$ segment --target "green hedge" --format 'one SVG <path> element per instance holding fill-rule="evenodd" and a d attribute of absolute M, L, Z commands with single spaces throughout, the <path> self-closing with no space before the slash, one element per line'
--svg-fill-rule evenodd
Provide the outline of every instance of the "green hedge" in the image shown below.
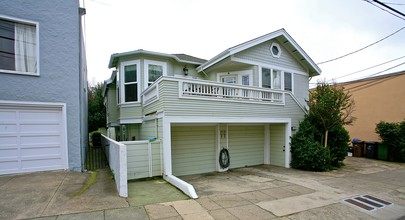
<path fill-rule="evenodd" d="M 383 144 L 388 147 L 389 151 L 389 160 L 392 161 L 401 162 L 405 162 L 405 121 L 400 122 L 396 123 L 392 123 L 381 121 L 376 126 L 376 133 L 379 134 L 379 135 L 382 140 L 382 144 Z"/>

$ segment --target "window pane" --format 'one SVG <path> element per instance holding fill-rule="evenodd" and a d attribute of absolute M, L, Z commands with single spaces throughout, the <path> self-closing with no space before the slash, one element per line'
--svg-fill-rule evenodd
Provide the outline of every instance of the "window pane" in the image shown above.
<path fill-rule="evenodd" d="M 221 81 L 224 83 L 236 84 L 237 82 L 236 76 L 223 76 Z"/>
<path fill-rule="evenodd" d="M 271 88 L 276 89 L 281 89 L 281 71 L 279 70 L 273 70 L 273 76 L 272 74 L 273 80 L 273 87 Z"/>
<path fill-rule="evenodd" d="M 284 89 L 288 91 L 292 91 L 292 77 L 291 73 L 285 72 L 284 75 Z"/>
<path fill-rule="evenodd" d="M 149 82 L 152 82 L 156 81 L 159 77 L 163 75 L 163 67 L 159 65 L 157 65 L 149 64 L 148 66 L 148 70 L 149 74 L 148 79 Z"/>
<path fill-rule="evenodd" d="M 136 64 L 132 65 L 128 65 L 124 67 L 125 77 L 125 83 L 128 82 L 137 82 L 137 68 Z"/>
<path fill-rule="evenodd" d="M 136 101 L 138 100 L 138 96 L 137 92 L 138 92 L 137 88 L 137 84 L 128 84 L 130 85 L 125 85 L 125 102 L 131 102 Z"/>
<path fill-rule="evenodd" d="M 15 26 L 15 70 L 22 72 L 30 72 L 34 73 L 37 72 L 36 45 L 36 27 L 32 25 L 29 25 L 16 23 Z"/>
<path fill-rule="evenodd" d="M 270 79 L 271 71 L 270 69 L 263 68 L 262 71 L 262 87 L 267 88 L 271 88 L 271 83 Z"/>
<path fill-rule="evenodd" d="M 243 77 L 242 75 L 242 85 L 249 85 L 249 76 L 248 75 L 244 75 Z"/>
<path fill-rule="evenodd" d="M 15 36 L 14 32 L 15 28 L 15 23 L 10 21 L 2 20 L 0 18 L 0 69 L 9 70 L 15 70 L 15 55 L 14 42 Z"/>

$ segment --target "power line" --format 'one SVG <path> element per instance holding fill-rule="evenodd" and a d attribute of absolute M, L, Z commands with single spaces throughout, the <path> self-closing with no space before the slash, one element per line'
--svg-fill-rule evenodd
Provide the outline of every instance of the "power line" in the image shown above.
<path fill-rule="evenodd" d="M 385 37 L 375 42 L 364 47 L 349 53 L 335 58 L 318 63 L 316 64 L 318 65 L 326 63 L 340 59 L 353 54 L 363 50 L 380 42 L 394 35 L 404 29 L 405 29 L 405 26 L 401 28 Z"/>
<path fill-rule="evenodd" d="M 385 4 L 396 5 L 405 5 L 405 4 L 401 3 L 397 3 L 387 2 L 381 2 Z"/>
<path fill-rule="evenodd" d="M 361 72 L 377 67 L 391 62 L 404 58 L 405 58 L 405 56 L 403 56 L 398 58 L 397 58 L 381 63 L 367 68 L 363 69 L 347 74 L 334 78 L 333 80 L 339 79 L 347 76 L 355 74 Z M 331 81 L 330 79 L 329 81 Z"/>
<path fill-rule="evenodd" d="M 376 0 L 363 0 L 365 1 L 380 9 L 389 13 L 392 15 L 393 15 L 403 20 L 405 20 L 405 14 L 402 13 L 393 8 L 386 5 Z M 378 5 L 374 4 L 374 2 L 378 4 L 380 5 Z M 391 12 L 394 11 L 395 13 Z M 385 8 L 382 8 L 383 6 Z M 380 7 L 381 5 L 382 7 Z M 390 10 L 387 10 L 388 9 Z M 396 13 L 398 14 L 395 14 Z M 399 16 L 400 15 L 402 16 Z"/>

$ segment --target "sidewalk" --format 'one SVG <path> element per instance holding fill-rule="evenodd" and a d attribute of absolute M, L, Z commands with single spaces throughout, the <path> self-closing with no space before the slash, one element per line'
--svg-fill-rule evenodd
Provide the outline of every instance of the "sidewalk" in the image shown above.
<path fill-rule="evenodd" d="M 153 188 L 150 193 L 142 189 L 140 195 L 126 199 L 118 197 L 114 184 L 110 178 L 107 170 L 98 171 L 95 183 L 80 195 L 75 195 L 92 176 L 88 173 L 58 172 L 48 172 L 8 176 L 0 176 L 0 219 L 23 219 L 27 218 L 46 219 L 225 219 L 362 219 L 394 219 L 405 218 L 405 165 L 360 158 L 347 158 L 345 168 L 336 171 L 320 173 L 300 171 L 271 166 L 261 166 L 236 169 L 229 173 L 189 176 L 184 178 L 195 186 L 201 198 L 194 200 L 189 199 L 173 201 L 169 201 L 166 194 L 162 199 L 169 202 L 155 202 L 148 200 L 154 204 L 144 204 L 149 193 L 164 195 Z M 367 194 L 377 197 L 394 204 L 371 211 L 367 211 L 343 201 L 344 199 Z M 137 186 L 133 190 L 140 188 L 149 188 Z"/>

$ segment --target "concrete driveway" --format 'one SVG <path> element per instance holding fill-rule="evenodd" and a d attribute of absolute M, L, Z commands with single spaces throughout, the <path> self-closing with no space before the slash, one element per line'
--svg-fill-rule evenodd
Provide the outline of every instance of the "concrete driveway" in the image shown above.
<path fill-rule="evenodd" d="M 176 197 L 179 192 L 175 190 L 162 190 L 167 185 L 158 180 L 148 182 L 130 183 L 134 188 L 130 189 L 129 199 L 119 198 L 108 170 L 99 170 L 93 185 L 83 192 L 78 194 L 91 178 L 92 173 L 79 173 L 63 171 L 44 172 L 20 175 L 10 175 L 0 176 L 0 219 L 23 219 L 27 218 L 50 219 L 209 219 L 368 219 L 405 219 L 405 165 L 361 158 L 347 158 L 345 162 L 346 166 L 340 170 L 319 173 L 315 172 L 308 172 L 266 165 L 237 169 L 222 173 L 212 173 L 201 175 L 184 176 L 180 178 L 194 185 L 200 197 L 195 200 Z M 369 211 L 345 201 L 347 199 L 353 199 L 367 195 L 392 203 Z M 151 184 L 158 184 L 159 190 L 153 188 Z M 150 200 L 151 195 L 155 196 L 156 200 Z M 162 197 L 159 201 L 158 194 Z"/>

